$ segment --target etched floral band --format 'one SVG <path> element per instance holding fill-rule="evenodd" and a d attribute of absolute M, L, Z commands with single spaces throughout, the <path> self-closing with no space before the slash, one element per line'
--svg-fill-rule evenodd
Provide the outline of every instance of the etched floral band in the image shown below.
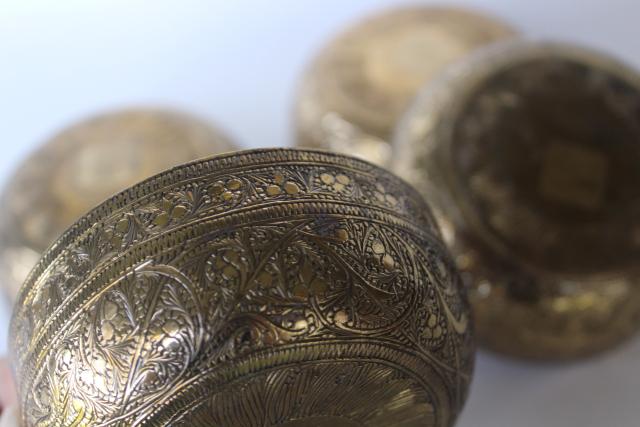
<path fill-rule="evenodd" d="M 468 307 L 457 273 L 424 201 L 411 187 L 393 175 L 366 162 L 323 152 L 274 149 L 235 153 L 185 165 L 145 181 L 106 202 L 77 222 L 43 257 L 22 288 L 11 327 L 12 348 L 25 426 L 91 425 L 280 426 L 452 426 L 465 400 L 472 371 L 474 350 Z"/>
<path fill-rule="evenodd" d="M 138 107 L 99 114 L 77 122 L 49 139 L 21 163 L 0 195 L 0 288 L 12 304 L 20 287 L 39 258 L 58 236 L 91 208 L 117 192 L 166 169 L 192 160 L 235 150 L 235 144 L 219 130 L 203 120 L 186 113 L 164 109 Z"/>

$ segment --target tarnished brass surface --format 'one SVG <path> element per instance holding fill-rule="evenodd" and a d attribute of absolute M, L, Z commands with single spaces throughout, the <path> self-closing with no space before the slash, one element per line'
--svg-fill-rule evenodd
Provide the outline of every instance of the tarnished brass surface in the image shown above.
<path fill-rule="evenodd" d="M 321 51 L 304 76 L 296 106 L 297 143 L 302 146 L 324 148 L 361 157 L 380 165 L 387 165 L 391 154 L 390 139 L 394 126 L 409 103 L 425 83 L 435 77 L 447 65 L 465 56 L 478 47 L 514 36 L 516 32 L 505 24 L 490 17 L 462 9 L 425 7 L 416 7 L 389 11 L 364 20 L 339 36 Z"/>
<path fill-rule="evenodd" d="M 423 94 L 399 127 L 396 149 L 400 155 L 393 167 L 421 190 L 431 202 L 464 277 L 472 287 L 471 295 L 481 341 L 496 351 L 533 358 L 558 359 L 589 355 L 616 345 L 640 327 L 640 143 L 640 79 L 633 70 L 601 54 L 566 45 L 518 42 L 492 48 L 449 70 L 448 76 Z"/>
<path fill-rule="evenodd" d="M 141 109 L 110 113 L 87 120 L 65 130 L 46 143 L 20 166 L 4 191 L 0 208 L 0 282 L 10 300 L 14 300 L 20 286 L 45 249 L 67 228 L 90 209 L 114 194 L 152 175 L 179 164 L 192 160 L 232 150 L 233 146 L 228 139 L 202 121 L 184 114 L 164 110 Z"/>
<path fill-rule="evenodd" d="M 45 254 L 21 290 L 11 326 L 11 341 L 25 426 L 82 425 L 261 426 L 451 426 L 465 400 L 472 370 L 474 349 L 467 305 L 459 277 L 424 201 L 412 188 L 386 171 L 359 160 L 323 152 L 275 149 L 241 152 L 192 163 L 154 177 L 118 195 L 81 219 Z"/>

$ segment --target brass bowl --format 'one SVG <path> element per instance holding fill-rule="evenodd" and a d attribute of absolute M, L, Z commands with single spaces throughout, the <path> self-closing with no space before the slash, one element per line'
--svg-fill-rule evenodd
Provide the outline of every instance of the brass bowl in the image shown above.
<path fill-rule="evenodd" d="M 433 206 L 445 236 L 470 287 L 480 340 L 492 349 L 513 355 L 543 359 L 564 359 L 590 355 L 616 345 L 638 329 L 640 318 L 640 279 L 638 274 L 640 250 L 640 115 L 640 79 L 634 71 L 605 55 L 568 45 L 525 42 L 513 42 L 491 48 L 452 68 L 442 80 L 425 91 L 399 126 L 394 169 L 418 187 Z"/>
<path fill-rule="evenodd" d="M 440 73 L 445 66 L 462 58 L 481 46 L 515 36 L 516 32 L 509 26 L 493 18 L 475 12 L 453 8 L 416 7 L 391 10 L 371 17 L 355 25 L 329 43 L 319 54 L 307 71 L 301 83 L 295 111 L 297 142 L 301 146 L 323 148 L 358 156 L 383 166 L 387 165 L 392 154 L 389 142 L 398 119 L 425 83 Z"/>
<path fill-rule="evenodd" d="M 412 188 L 388 172 L 358 160 L 322 152 L 272 149 L 241 152 L 190 163 L 145 181 L 120 194 L 83 217 L 46 252 L 22 288 L 11 324 L 11 342 L 24 426 L 82 425 L 213 426 L 451 426 L 464 403 L 472 370 L 474 349 L 467 305 L 461 283 L 425 202 Z"/>
<path fill-rule="evenodd" d="M 4 291 L 13 302 L 20 286 L 45 249 L 66 229 L 90 209 L 109 197 L 147 177 L 179 164 L 199 158 L 233 150 L 233 144 L 223 135 L 200 120 L 185 114 L 164 110 L 139 109 L 108 113 L 79 123 L 63 131 L 47 142 L 22 163 L 0 197 L 0 272 Z"/>

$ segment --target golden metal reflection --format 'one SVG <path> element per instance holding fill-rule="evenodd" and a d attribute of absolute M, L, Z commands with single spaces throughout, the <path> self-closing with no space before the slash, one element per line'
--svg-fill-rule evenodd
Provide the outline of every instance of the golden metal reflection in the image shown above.
<path fill-rule="evenodd" d="M 431 203 L 470 289 L 480 338 L 490 348 L 510 354 L 534 358 L 557 359 L 584 356 L 613 347 L 639 328 L 640 304 L 638 219 L 640 212 L 640 118 L 640 79 L 634 71 L 602 55 L 571 46 L 540 43 L 514 42 L 492 48 L 451 68 L 445 79 L 425 91 L 399 126 L 394 169 L 418 187 Z"/>
<path fill-rule="evenodd" d="M 481 46 L 515 36 L 515 31 L 500 21 L 474 12 L 451 8 L 417 7 L 390 11 L 370 18 L 349 29 L 327 45 L 310 66 L 302 81 L 296 108 L 297 143 L 302 146 L 322 148 L 357 156 L 381 165 L 387 165 L 391 155 L 390 139 L 395 124 L 412 99 L 423 85 L 437 76 L 445 66 L 464 57 Z"/>
<path fill-rule="evenodd" d="M 92 118 L 63 131 L 30 156 L 18 169 L 3 193 L 0 214 L 0 268 L 3 286 L 11 301 L 15 299 L 18 289 L 45 249 L 69 226 L 94 206 L 123 189 L 167 168 L 195 159 L 233 150 L 233 144 L 224 136 L 202 121 L 184 114 L 164 110 L 139 109 L 112 113 Z"/>
<path fill-rule="evenodd" d="M 181 166 L 128 189 L 81 218 L 44 255 L 20 292 L 11 326 L 11 346 L 17 374 L 24 427 L 74 425 L 269 426 L 452 426 L 466 399 L 473 366 L 474 346 L 467 301 L 455 266 L 443 244 L 428 207 L 415 190 L 390 173 L 360 160 L 322 152 L 277 149 L 239 152 Z"/>

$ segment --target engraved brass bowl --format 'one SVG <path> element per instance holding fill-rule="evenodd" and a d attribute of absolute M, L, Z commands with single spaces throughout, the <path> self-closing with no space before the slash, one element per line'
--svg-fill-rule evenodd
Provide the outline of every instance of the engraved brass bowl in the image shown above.
<path fill-rule="evenodd" d="M 22 288 L 11 325 L 11 344 L 25 426 L 83 425 L 212 426 L 451 426 L 465 401 L 472 370 L 474 349 L 468 309 L 460 280 L 426 204 L 414 189 L 388 172 L 361 161 L 324 152 L 270 149 L 234 153 L 188 164 L 149 179 L 114 197 L 82 218 L 46 252 Z"/>
<path fill-rule="evenodd" d="M 640 221 L 640 79 L 635 71 L 604 55 L 569 45 L 538 42 L 514 42 L 491 48 L 450 69 L 442 80 L 425 91 L 399 126 L 395 169 L 421 190 L 434 209 L 466 282 L 471 286 L 471 294 L 480 340 L 492 349 L 513 355 L 542 359 L 564 359 L 590 355 L 616 345 L 638 329 L 640 322 Z"/>
<path fill-rule="evenodd" d="M 384 166 L 388 165 L 391 155 L 390 139 L 397 121 L 424 84 L 439 74 L 445 66 L 462 58 L 479 47 L 515 36 L 516 32 L 508 25 L 492 17 L 464 9 L 429 7 L 398 8 L 375 15 L 353 26 L 330 42 L 316 57 L 302 79 L 295 109 L 297 142 L 300 146 L 322 148 L 357 156 Z"/>
<path fill-rule="evenodd" d="M 233 150 L 233 146 L 228 138 L 201 120 L 185 114 L 166 110 L 148 109 L 133 109 L 104 114 L 79 123 L 63 131 L 47 142 L 22 163 L 2 194 L 0 208 L 0 275 L 3 289 L 11 301 L 15 300 L 18 289 L 43 252 L 62 232 L 93 207 L 120 191 L 152 175 L 174 166 L 196 159 Z"/>

